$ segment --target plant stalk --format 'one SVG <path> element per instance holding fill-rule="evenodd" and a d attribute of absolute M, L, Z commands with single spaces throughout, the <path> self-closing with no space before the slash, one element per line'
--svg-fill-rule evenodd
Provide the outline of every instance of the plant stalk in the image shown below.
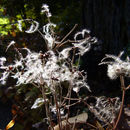
<path fill-rule="evenodd" d="M 49 113 L 48 105 L 46 104 L 48 104 L 46 100 L 47 99 L 45 93 L 44 87 L 42 85 L 42 94 L 45 101 L 45 103 L 46 115 L 48 119 L 51 129 L 54 130 L 52 123 L 50 114 Z"/>
<path fill-rule="evenodd" d="M 56 106 L 57 114 L 58 122 L 59 128 L 59 130 L 62 130 L 62 125 L 60 113 L 59 105 L 58 105 L 56 93 L 54 93 L 54 98 Z"/>
<path fill-rule="evenodd" d="M 126 91 L 124 81 L 124 76 L 120 75 L 120 79 L 122 92 L 122 100 L 120 109 L 117 120 L 116 121 L 115 125 L 113 129 L 114 130 L 116 130 L 117 127 L 121 117 L 123 109 L 124 103 L 125 91 Z"/>

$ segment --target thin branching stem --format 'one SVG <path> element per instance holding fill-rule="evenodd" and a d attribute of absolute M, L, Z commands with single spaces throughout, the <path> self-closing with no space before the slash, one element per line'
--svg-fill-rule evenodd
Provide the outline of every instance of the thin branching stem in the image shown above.
<path fill-rule="evenodd" d="M 120 79 L 122 92 L 122 100 L 120 110 L 118 116 L 118 117 L 114 126 L 113 130 L 116 130 L 117 127 L 121 117 L 123 109 L 124 103 L 125 91 L 126 91 L 124 81 L 124 76 L 120 75 Z"/>
<path fill-rule="evenodd" d="M 75 130 L 76 124 L 77 119 L 75 119 L 72 129 L 73 130 Z M 78 110 L 76 116 L 80 113 L 79 112 Z"/>
<path fill-rule="evenodd" d="M 68 92 L 69 95 L 68 96 L 69 98 L 68 105 L 69 106 L 70 106 L 70 102 L 71 100 L 70 97 L 71 99 L 72 86 L 70 82 L 70 86 Z M 68 123 L 68 119 L 69 117 L 70 111 L 69 107 L 68 108 L 68 110 L 66 120 Z M 73 71 L 73 70 L 72 69 L 72 71 Z"/>
<path fill-rule="evenodd" d="M 47 96 L 46 98 L 44 87 L 42 85 L 42 93 L 45 103 L 46 115 L 48 119 L 51 129 L 54 130 L 52 123 L 51 117 L 49 113 L 48 103 L 47 100 Z"/>
<path fill-rule="evenodd" d="M 61 43 L 73 32 L 78 25 L 79 24 L 75 24 L 75 25 L 70 31 L 61 41 Z"/>
<path fill-rule="evenodd" d="M 130 87 L 130 86 L 129 84 L 126 88 L 127 91 Z"/>
<path fill-rule="evenodd" d="M 69 105 L 66 105 L 65 108 L 68 108 L 77 104 L 80 103 L 80 100 L 76 102 Z"/>
<path fill-rule="evenodd" d="M 57 99 L 56 92 L 54 92 L 54 100 L 56 105 L 57 115 L 58 120 L 59 130 L 62 130 L 62 124 L 61 119 L 60 110 Z M 55 89 L 55 91 L 56 91 L 56 90 Z"/>
<path fill-rule="evenodd" d="M 75 98 L 71 98 L 63 97 L 65 99 L 69 99 L 67 100 L 71 99 L 70 100 L 80 101 L 82 99 Z"/>

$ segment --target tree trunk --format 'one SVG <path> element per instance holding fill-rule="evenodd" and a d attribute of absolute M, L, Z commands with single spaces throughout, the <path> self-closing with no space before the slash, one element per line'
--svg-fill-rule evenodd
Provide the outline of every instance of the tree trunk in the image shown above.
<path fill-rule="evenodd" d="M 100 43 L 102 43 L 102 52 L 104 53 L 119 54 L 120 51 L 126 49 L 125 47 L 128 46 L 128 37 L 129 33 L 127 25 L 128 25 L 128 18 L 127 20 L 128 14 L 128 5 L 130 5 L 130 1 L 128 0 L 84 0 L 83 3 L 83 13 L 82 11 L 83 17 L 83 26 L 86 28 L 91 30 L 93 35 L 97 37 Z"/>

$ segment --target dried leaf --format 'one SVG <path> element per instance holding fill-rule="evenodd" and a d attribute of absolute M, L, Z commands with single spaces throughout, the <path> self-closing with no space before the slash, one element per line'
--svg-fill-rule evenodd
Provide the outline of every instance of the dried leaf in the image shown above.
<path fill-rule="evenodd" d="M 75 123 L 82 122 L 86 122 L 86 121 L 88 118 L 88 114 L 86 113 L 82 113 L 74 117 L 72 117 L 68 119 L 69 123 L 74 123 L 77 122 Z"/>
<path fill-rule="evenodd" d="M 13 127 L 15 123 L 15 121 L 13 120 L 11 120 L 6 127 L 6 129 L 4 130 L 7 130 Z"/>
<path fill-rule="evenodd" d="M 14 31 L 12 31 L 12 36 L 15 37 L 16 37 L 16 32 Z"/>
<path fill-rule="evenodd" d="M 86 113 L 82 113 L 74 117 L 69 118 L 68 121 L 68 122 L 65 120 L 62 121 L 62 126 L 63 130 L 65 129 L 63 128 L 68 128 L 66 129 L 70 130 L 68 125 L 78 123 L 82 122 L 82 123 L 87 121 L 88 117 L 88 114 Z M 59 125 L 56 125 L 54 128 L 54 130 L 59 130 Z M 69 124 L 68 123 L 69 121 Z"/>

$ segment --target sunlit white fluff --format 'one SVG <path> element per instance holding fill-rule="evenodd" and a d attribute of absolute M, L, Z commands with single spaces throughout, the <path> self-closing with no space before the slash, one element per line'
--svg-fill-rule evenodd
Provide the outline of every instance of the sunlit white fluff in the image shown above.
<path fill-rule="evenodd" d="M 78 48 L 79 52 L 76 54 L 83 55 L 90 50 L 91 46 L 91 44 L 98 42 L 97 41 L 97 40 L 94 36 L 93 39 L 90 35 L 90 31 L 86 29 L 83 29 L 82 31 L 75 34 L 74 37 L 75 43 L 71 43 L 73 44 L 75 48 Z M 77 38 L 82 37 L 79 39 Z M 87 35 L 86 37 L 84 36 Z"/>
<path fill-rule="evenodd" d="M 49 10 L 49 6 L 47 4 L 43 4 L 42 7 L 41 13 L 44 13 L 45 12 L 47 17 L 51 17 L 52 16 Z"/>
<path fill-rule="evenodd" d="M 24 32 L 29 33 L 33 33 L 37 31 L 39 26 L 39 23 L 37 21 L 30 19 L 22 19 L 24 20 L 19 20 L 18 23 L 18 27 L 20 31 L 23 31 L 22 27 L 22 23 L 25 21 L 29 21 L 27 22 L 31 23 L 31 25 L 29 29 Z"/>
<path fill-rule="evenodd" d="M 0 60 L 0 66 L 3 66 L 6 61 L 6 58 L 5 57 L 1 57 Z"/>
<path fill-rule="evenodd" d="M 15 60 L 14 64 L 8 65 L 7 66 L 2 63 L 1 69 L 4 69 L 5 71 L 2 76 L 0 80 L 1 82 L 5 83 L 9 75 L 11 75 L 11 77 L 17 80 L 17 81 L 16 85 L 27 84 L 29 83 L 44 84 L 49 87 L 52 91 L 53 93 L 54 89 L 54 85 L 57 86 L 61 83 L 65 81 L 66 81 L 72 85 L 75 92 L 77 92 L 79 91 L 81 87 L 86 87 L 90 90 L 86 82 L 86 75 L 81 75 L 79 70 L 72 70 L 66 65 L 66 61 L 62 62 L 59 65 L 58 62 L 63 59 L 61 59 L 61 54 L 62 56 L 63 52 L 56 54 L 52 51 L 51 50 L 46 52 L 45 54 L 48 54 L 48 58 L 46 59 L 42 58 L 41 60 L 40 55 L 45 55 L 40 52 L 39 53 L 33 52 L 31 52 L 28 48 L 27 51 L 27 55 L 24 57 L 20 57 L 19 59 L 15 59 Z M 8 69 L 11 67 L 13 69 Z M 67 58 L 68 54 L 66 57 Z M 70 48 L 69 49 L 70 51 Z"/>
<path fill-rule="evenodd" d="M 7 47 L 6 51 L 13 45 L 15 44 L 15 41 L 11 41 Z"/>
<path fill-rule="evenodd" d="M 60 58 L 63 59 L 67 59 L 69 57 L 69 53 L 71 49 L 72 51 L 72 48 L 67 48 L 63 49 L 60 53 Z"/>
<path fill-rule="evenodd" d="M 84 39 L 84 37 L 86 33 L 89 34 L 90 34 L 90 30 L 84 29 L 80 32 L 77 32 L 74 37 L 75 40 L 77 40 L 77 38 L 80 34 Z"/>
<path fill-rule="evenodd" d="M 52 33 L 53 32 L 51 32 L 53 27 L 56 27 L 56 25 L 52 23 L 49 23 L 43 26 L 43 33 L 46 35 L 44 35 L 47 45 L 48 49 L 52 49 L 53 48 L 55 43 L 55 39 Z"/>
<path fill-rule="evenodd" d="M 110 55 L 106 55 L 105 59 L 104 57 L 103 59 L 99 65 L 103 64 L 107 64 L 108 66 L 108 68 L 107 73 L 109 78 L 112 79 L 116 79 L 118 76 L 123 75 L 127 77 L 130 77 L 130 61 L 128 57 L 125 61 L 124 61 L 120 59 L 123 54 L 123 53 L 122 51 L 119 55 L 119 56 Z M 104 61 L 107 59 L 113 59 L 110 61 Z"/>
<path fill-rule="evenodd" d="M 80 32 L 76 33 L 74 37 L 74 43 L 72 43 L 70 47 L 66 48 L 62 48 L 62 50 L 55 50 L 55 46 L 56 42 L 61 43 L 58 41 L 56 41 L 56 37 L 54 31 L 53 33 L 53 28 L 57 26 L 51 22 L 49 18 L 51 15 L 48 5 L 44 4 L 42 6 L 42 10 L 43 14 L 45 12 L 48 18 L 48 22 L 47 24 L 43 26 L 43 33 L 39 31 L 38 29 L 39 25 L 40 24 L 36 21 L 31 19 L 27 19 L 19 20 L 18 22 L 18 26 L 20 31 L 23 31 L 22 27 L 22 23 L 26 21 L 30 23 L 31 25 L 29 29 L 24 31 L 27 33 L 32 33 L 38 30 L 39 32 L 42 36 L 46 43 L 47 47 L 47 51 L 44 53 L 39 52 L 34 52 L 30 50 L 27 48 L 23 48 L 18 51 L 18 57 L 16 57 L 10 69 L 10 65 L 4 65 L 5 60 L 0 59 L 1 65 L 0 69 L 3 69 L 5 72 L 0 79 L 0 81 L 5 82 L 9 75 L 13 78 L 17 80 L 16 85 L 26 84 L 31 83 L 38 85 L 44 85 L 48 87 L 53 93 L 54 89 L 54 86 L 59 86 L 59 84 L 66 81 L 67 82 L 71 85 L 73 90 L 78 93 L 81 87 L 85 87 L 89 90 L 90 90 L 89 86 L 88 86 L 86 81 L 87 77 L 85 73 L 83 76 L 82 71 L 79 71 L 78 66 L 76 69 L 74 66 L 71 62 L 71 58 L 69 56 L 70 51 L 75 48 L 77 49 L 76 54 L 80 55 L 84 55 L 91 48 L 91 44 L 96 42 L 96 38 L 94 38 L 90 37 L 90 31 L 85 29 L 84 29 Z M 26 55 L 22 56 L 22 51 L 20 50 L 24 50 L 27 51 Z M 14 42 L 10 43 L 7 49 L 12 45 L 15 43 L 12 43 Z M 81 35 L 81 39 L 77 39 L 80 37 Z"/>

